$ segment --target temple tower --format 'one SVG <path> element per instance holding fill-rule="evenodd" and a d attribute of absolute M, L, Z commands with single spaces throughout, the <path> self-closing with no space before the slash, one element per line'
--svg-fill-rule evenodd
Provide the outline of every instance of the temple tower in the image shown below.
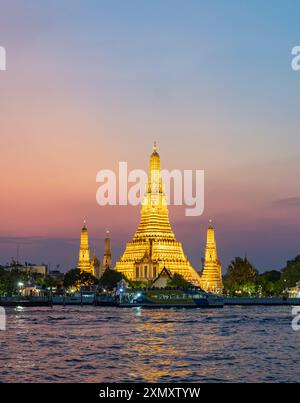
<path fill-rule="evenodd" d="M 107 268 L 111 269 L 112 267 L 112 259 L 111 248 L 111 244 L 110 235 L 109 237 L 110 232 L 108 231 L 107 230 L 107 235 L 104 242 L 104 253 L 102 263 L 102 275 Z"/>
<path fill-rule="evenodd" d="M 217 250 L 215 237 L 215 233 L 214 229 L 211 224 L 211 219 L 210 224 L 207 231 L 207 241 L 206 245 L 204 266 L 201 274 L 200 285 L 203 290 L 210 292 L 218 293 L 222 292 L 223 287 L 222 280 L 222 275 L 221 264 L 218 258 L 217 254 Z"/>
<path fill-rule="evenodd" d="M 84 220 L 84 226 L 82 229 L 81 233 L 81 237 L 79 253 L 78 268 L 79 270 L 88 272 L 92 274 L 93 274 L 92 271 L 90 261 L 90 254 L 88 238 L 88 233 L 86 225 L 86 223 Z"/>
<path fill-rule="evenodd" d="M 199 284 L 199 275 L 191 265 L 184 253 L 181 243 L 177 241 L 171 227 L 169 220 L 167 201 L 163 188 L 161 173 L 160 157 L 157 151 L 156 143 L 154 143 L 153 151 L 150 157 L 148 181 L 144 198 L 142 203 L 140 223 L 134 236 L 131 242 L 127 243 L 124 254 L 116 264 L 116 269 L 124 274 L 128 279 L 133 280 L 150 281 L 157 277 L 165 266 L 172 273 L 179 273 L 187 280 L 197 285 Z"/>
<path fill-rule="evenodd" d="M 94 251 L 90 266 L 91 266 L 92 275 L 98 279 L 100 279 L 101 275 L 100 264 L 99 260 L 96 255 L 95 251 Z"/>

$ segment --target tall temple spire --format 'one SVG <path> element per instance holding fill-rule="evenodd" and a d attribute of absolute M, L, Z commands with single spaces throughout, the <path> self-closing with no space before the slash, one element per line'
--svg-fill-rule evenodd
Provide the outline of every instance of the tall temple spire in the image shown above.
<path fill-rule="evenodd" d="M 84 225 L 81 232 L 80 248 L 79 251 L 78 269 L 82 271 L 91 272 L 90 259 L 90 254 L 88 237 L 88 233 L 86 225 L 86 220 L 84 220 Z"/>
<path fill-rule="evenodd" d="M 104 241 L 104 253 L 102 263 L 102 273 L 107 269 L 111 269 L 112 267 L 112 259 L 111 248 L 110 231 L 106 231 L 106 237 Z"/>
<path fill-rule="evenodd" d="M 100 263 L 96 255 L 95 248 L 94 249 L 93 256 L 90 265 L 91 269 L 91 273 L 97 278 L 100 279 L 101 275 L 100 268 Z"/>
<path fill-rule="evenodd" d="M 116 269 L 121 272 L 129 279 L 147 281 L 156 278 L 160 271 L 165 267 L 173 273 L 179 273 L 186 279 L 198 285 L 199 281 L 199 276 L 188 260 L 183 251 L 182 244 L 176 240 L 169 221 L 169 216 L 166 196 L 163 190 L 161 174 L 161 165 L 160 157 L 157 151 L 157 146 L 155 141 L 149 164 L 149 170 L 148 183 L 142 204 L 140 223 L 134 236 L 132 241 L 127 243 L 125 252 L 116 265 Z"/>
<path fill-rule="evenodd" d="M 204 266 L 202 272 L 200 281 L 200 285 L 205 291 L 214 292 L 218 293 L 222 291 L 223 286 L 222 281 L 222 276 L 221 265 L 217 255 L 217 251 L 214 228 L 212 226 L 212 220 L 209 220 L 209 226 L 207 232 L 207 240 L 205 254 L 205 259 Z"/>

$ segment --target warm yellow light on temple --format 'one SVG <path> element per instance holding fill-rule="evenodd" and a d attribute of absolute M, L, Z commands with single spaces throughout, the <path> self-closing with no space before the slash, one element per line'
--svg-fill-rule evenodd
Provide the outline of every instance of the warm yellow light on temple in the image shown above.
<path fill-rule="evenodd" d="M 102 271 L 101 273 L 103 274 L 105 270 L 110 269 L 112 269 L 112 259 L 111 246 L 110 233 L 108 230 L 106 233 L 106 237 L 104 243 L 104 253 L 102 261 Z"/>
<path fill-rule="evenodd" d="M 207 241 L 205 253 L 205 261 L 201 276 L 200 283 L 201 288 L 209 292 L 219 293 L 223 290 L 221 265 L 217 255 L 217 250 L 216 246 L 215 233 L 210 220 L 210 225 L 207 231 Z"/>
<path fill-rule="evenodd" d="M 79 253 L 78 268 L 79 270 L 88 272 L 92 274 L 93 274 L 93 269 L 91 268 L 90 257 L 90 253 L 88 237 L 88 233 L 85 221 L 84 222 L 84 226 L 82 229 L 81 233 L 81 237 Z"/>
<path fill-rule="evenodd" d="M 166 195 L 164 193 L 160 170 L 160 157 L 157 151 L 156 142 L 150 160 L 148 183 L 141 210 L 141 216 L 140 223 L 132 241 L 127 243 L 124 254 L 116 264 L 116 269 L 124 274 L 128 279 L 135 280 L 145 281 L 154 279 L 160 272 L 165 267 L 173 273 L 179 273 L 187 280 L 192 282 L 198 285 L 200 279 L 198 274 L 188 260 L 183 251 L 182 244 L 176 240 L 170 225 Z"/>
<path fill-rule="evenodd" d="M 101 276 L 101 272 L 99 259 L 97 257 L 95 251 L 94 251 L 92 259 L 90 265 L 91 271 L 90 271 L 93 276 L 99 279 Z"/>

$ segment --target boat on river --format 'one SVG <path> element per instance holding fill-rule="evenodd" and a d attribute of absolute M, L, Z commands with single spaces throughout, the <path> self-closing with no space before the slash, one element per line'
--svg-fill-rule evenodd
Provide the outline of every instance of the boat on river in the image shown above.
<path fill-rule="evenodd" d="M 132 307 L 155 308 L 222 308 L 224 305 L 224 299 L 217 295 L 205 292 L 203 290 L 193 289 L 149 289 L 147 290 L 133 290 L 120 295 L 119 301 L 117 305 L 124 308 Z"/>

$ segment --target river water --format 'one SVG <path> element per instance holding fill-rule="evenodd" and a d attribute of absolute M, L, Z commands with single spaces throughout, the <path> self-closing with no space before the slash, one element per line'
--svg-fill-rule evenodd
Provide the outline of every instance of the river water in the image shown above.
<path fill-rule="evenodd" d="M 11 308 L 7 309 L 7 331 L 0 331 L 0 382 L 137 382 L 141 381 L 150 382 L 267 382 L 300 381 L 300 331 L 293 331 L 291 326 L 292 318 L 292 307 L 224 307 L 224 309 L 189 309 L 149 310 L 76 306 L 72 307 Z"/>

